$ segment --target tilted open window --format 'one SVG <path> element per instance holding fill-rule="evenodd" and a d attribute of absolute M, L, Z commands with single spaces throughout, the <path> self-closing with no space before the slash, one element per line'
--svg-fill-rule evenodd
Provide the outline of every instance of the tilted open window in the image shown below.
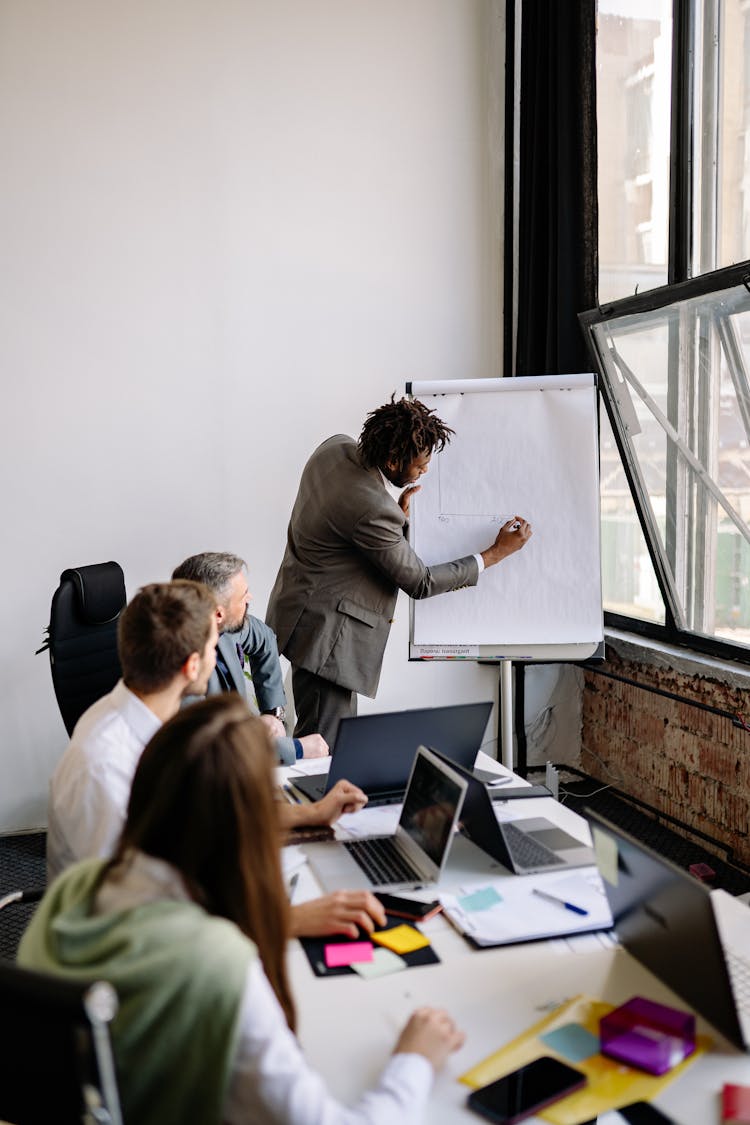
<path fill-rule="evenodd" d="M 750 660 L 750 261 L 736 266 L 620 301 L 581 315 L 581 321 L 602 378 L 601 464 L 603 586 L 606 621 L 716 654 Z"/>

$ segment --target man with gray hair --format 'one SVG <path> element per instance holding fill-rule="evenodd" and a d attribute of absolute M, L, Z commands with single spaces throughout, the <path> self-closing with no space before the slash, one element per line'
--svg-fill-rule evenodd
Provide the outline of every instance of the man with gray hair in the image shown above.
<path fill-rule="evenodd" d="M 216 599 L 219 636 L 216 652 L 216 667 L 209 680 L 207 695 L 235 690 L 252 705 L 252 693 L 248 693 L 248 678 L 244 670 L 247 661 L 260 716 L 276 739 L 276 747 L 281 765 L 289 765 L 298 758 L 322 757 L 328 754 L 328 745 L 320 734 L 309 734 L 301 738 L 288 737 L 284 725 L 286 701 L 275 634 L 265 623 L 248 612 L 250 597 L 246 575 L 247 563 L 238 555 L 227 552 L 204 552 L 188 558 L 173 571 L 172 579 L 186 579 L 202 583 L 210 589 Z"/>

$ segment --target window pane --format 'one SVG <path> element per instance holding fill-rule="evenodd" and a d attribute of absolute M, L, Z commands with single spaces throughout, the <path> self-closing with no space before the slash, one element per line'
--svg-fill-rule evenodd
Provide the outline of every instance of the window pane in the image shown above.
<path fill-rule="evenodd" d="M 717 266 L 729 265 L 750 257 L 750 10 L 746 0 L 724 0 L 721 9 L 721 21 L 719 27 L 719 72 L 720 76 L 719 149 L 717 172 L 719 191 Z M 704 269 L 712 269 L 712 263 L 706 262 Z"/>
<path fill-rule="evenodd" d="M 664 284 L 667 280 L 672 6 L 669 0 L 598 0 L 597 87 L 599 232 L 599 302 L 612 300 Z"/>
<path fill-rule="evenodd" d="M 611 319 L 592 328 L 606 377 L 605 386 L 624 437 L 626 454 L 667 588 L 676 622 L 681 630 L 750 647 L 750 323 L 750 296 L 743 285 L 723 291 L 678 302 L 661 309 Z M 619 478 L 610 437 L 602 431 L 602 507 L 604 519 L 623 509 L 620 494 L 627 486 Z M 633 593 L 634 609 L 616 611 L 663 621 L 664 605 L 649 598 L 647 581 L 639 603 Z M 605 578 L 606 609 L 629 600 L 621 591 L 630 589 L 626 577 L 608 586 Z M 643 563 L 633 546 L 631 588 Z M 603 530 L 603 543 L 611 532 Z"/>
<path fill-rule="evenodd" d="M 747 398 L 747 385 L 734 369 L 741 364 L 747 376 L 750 353 L 750 311 L 742 311 L 728 318 L 726 324 L 721 326 L 722 336 L 726 336 L 726 348 L 722 348 L 720 368 L 720 397 L 717 427 L 718 437 L 717 480 L 732 506 L 746 524 L 750 525 L 750 442 L 748 434 L 750 423 L 750 402 Z M 715 605 L 715 634 L 727 640 L 750 645 L 750 545 L 726 513 L 719 511 L 718 536 L 714 595 Z M 741 358 L 740 363 L 728 362 L 737 349 Z"/>
<path fill-rule="evenodd" d="M 602 410 L 600 424 L 601 504 L 602 514 L 602 578 L 604 610 L 626 616 L 663 623 L 665 619 L 664 604 L 611 427 L 608 416 Z"/>

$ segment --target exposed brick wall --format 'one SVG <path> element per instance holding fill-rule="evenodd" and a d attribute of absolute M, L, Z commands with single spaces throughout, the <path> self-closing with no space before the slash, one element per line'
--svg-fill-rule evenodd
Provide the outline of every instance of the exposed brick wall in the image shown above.
<path fill-rule="evenodd" d="M 585 772 L 632 795 L 731 848 L 737 860 L 750 866 L 750 732 L 728 718 L 690 705 L 690 700 L 742 717 L 750 726 L 750 699 L 747 691 L 701 675 L 689 675 L 657 663 L 651 664 L 626 658 L 609 648 L 607 661 L 598 670 L 585 669 L 582 705 L 581 767 Z M 645 688 L 654 687 L 680 697 L 679 702 Z M 621 682 L 603 673 L 610 673 L 645 686 Z"/>

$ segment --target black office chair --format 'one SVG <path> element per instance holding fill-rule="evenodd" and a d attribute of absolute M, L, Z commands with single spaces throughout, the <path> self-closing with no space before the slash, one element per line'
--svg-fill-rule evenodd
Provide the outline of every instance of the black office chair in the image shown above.
<path fill-rule="evenodd" d="M 80 715 L 94 702 L 113 688 L 122 673 L 117 650 L 117 620 L 126 603 L 126 596 L 123 570 L 117 562 L 109 562 L 67 569 L 61 574 L 59 586 L 53 596 L 46 640 L 37 652 L 49 651 L 54 690 L 67 731 L 70 735 Z"/>
<path fill-rule="evenodd" d="M 19 1125 L 121 1125 L 122 1121 L 108 1027 L 117 1010 L 117 998 L 113 988 L 105 982 L 74 983 L 0 962 L 0 1120 Z"/>

